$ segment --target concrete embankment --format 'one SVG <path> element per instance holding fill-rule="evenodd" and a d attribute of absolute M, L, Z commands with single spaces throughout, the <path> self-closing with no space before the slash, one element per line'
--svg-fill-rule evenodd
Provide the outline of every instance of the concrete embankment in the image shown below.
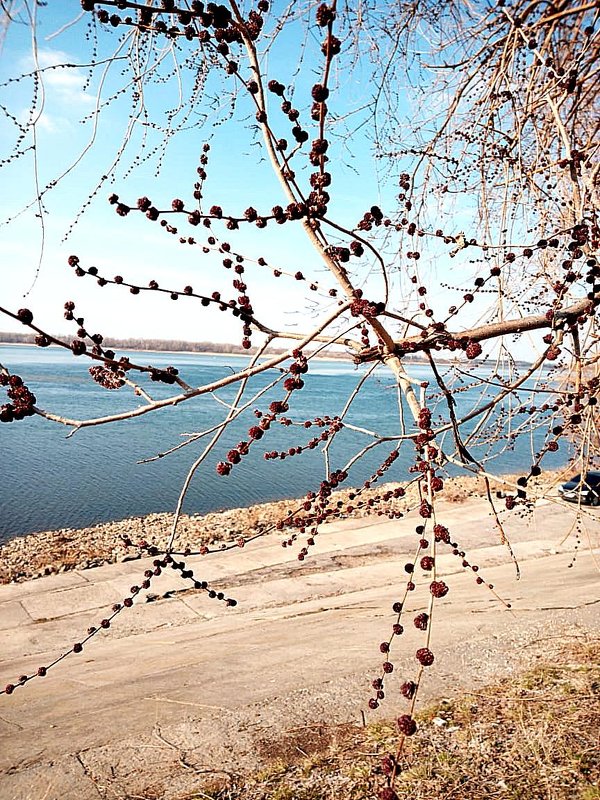
<path fill-rule="evenodd" d="M 416 514 L 400 519 L 341 520 L 323 527 L 312 556 L 300 564 L 293 548 L 281 548 L 278 536 L 268 536 L 243 549 L 188 560 L 197 575 L 239 602 L 233 609 L 193 589 L 176 573 L 167 569 L 112 624 L 47 673 L 0 697 L 0 798 L 40 800 L 148 797 L 178 800 L 200 787 L 204 776 L 220 770 L 241 774 L 268 761 L 270 744 L 290 730 L 317 723 L 360 722 L 370 694 L 370 682 L 381 670 L 380 642 L 388 639 L 395 616 L 390 608 L 406 584 L 405 564 L 414 554 Z M 529 517 L 511 516 L 505 525 L 522 573 L 519 581 L 506 547 L 501 544 L 486 502 L 478 499 L 462 503 L 440 502 L 437 515 L 479 569 L 477 574 L 461 566 L 462 559 L 449 552 L 438 557 L 438 574 L 451 588 L 447 596 L 436 602 L 430 642 L 436 661 L 427 671 L 421 700 L 477 687 L 544 652 L 551 637 L 585 631 L 598 635 L 600 628 L 600 580 L 591 547 L 598 552 L 600 510 L 584 509 L 583 521 L 575 525 L 575 510 L 542 500 Z M 0 586 L 0 687 L 37 671 L 80 639 L 141 581 L 152 560 L 143 559 L 84 570 L 75 569 L 38 580 Z M 395 664 L 384 705 L 366 718 L 390 717 L 404 709 L 398 689 L 399 681 L 415 676 L 415 650 L 423 645 L 424 634 L 412 625 L 413 616 L 426 608 L 428 575 L 416 573 L 417 588 L 405 605 L 405 633 L 395 641 L 390 660 Z M 475 582 L 480 575 L 512 606 L 508 610 L 486 587 Z"/>

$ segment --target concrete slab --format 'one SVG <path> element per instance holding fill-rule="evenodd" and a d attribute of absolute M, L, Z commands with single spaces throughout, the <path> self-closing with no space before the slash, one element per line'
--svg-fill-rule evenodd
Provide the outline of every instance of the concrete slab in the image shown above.
<path fill-rule="evenodd" d="M 249 558 L 249 547 L 198 560 L 202 577 L 223 583 L 240 604 L 234 609 L 189 590 L 148 604 L 141 598 L 111 626 L 48 673 L 0 700 L 0 798 L 53 796 L 86 798 L 96 784 L 112 799 L 157 794 L 164 800 L 175 800 L 196 787 L 193 774 L 178 765 L 178 746 L 203 764 L 222 764 L 235 740 L 237 768 L 256 765 L 257 743 L 294 723 L 359 720 L 369 695 L 370 680 L 382 669 L 378 643 L 388 638 L 395 617 L 390 605 L 403 594 L 406 581 L 404 564 L 412 558 L 417 518 L 366 525 L 358 531 L 345 524 L 328 527 L 308 560 L 302 564 L 274 536 L 259 542 Z M 447 577 L 450 593 L 435 605 L 431 645 L 437 659 L 427 673 L 422 699 L 465 684 L 471 687 L 512 668 L 538 642 L 543 650 L 547 637 L 580 630 L 600 636 L 600 581 L 592 553 L 579 545 L 575 562 L 575 538 L 558 545 L 572 525 L 572 513 L 558 514 L 554 506 L 541 506 L 529 520 L 511 518 L 507 531 L 521 564 L 521 581 L 482 503 L 466 507 L 443 506 L 441 517 L 498 593 L 513 604 L 509 611 L 450 554 L 438 558 L 439 573 Z M 48 662 L 73 644 L 134 583 L 139 583 L 144 564 L 133 562 L 86 571 L 86 586 L 59 586 L 51 579 L 34 580 L 18 598 L 35 619 L 26 624 L 20 616 L 12 585 L 0 587 L 0 608 L 10 609 L 0 634 L 0 687 Z M 423 644 L 423 634 L 411 624 L 413 615 L 428 603 L 428 577 L 417 570 L 419 588 L 406 599 L 405 633 L 395 641 L 389 705 L 381 713 L 391 716 L 400 709 L 397 683 L 415 670 L 415 649 Z M 168 570 L 152 586 L 151 591 L 180 590 L 188 584 Z M 598 544 L 599 525 L 595 516 L 587 520 L 591 544 Z"/>
<path fill-rule="evenodd" d="M 71 571 L 67 572 L 54 574 L 41 578 L 19 583 L 4 584 L 0 585 L 0 603 L 6 598 L 13 600 L 18 600 L 24 597 L 31 596 L 36 596 L 41 592 L 53 591 L 65 588 L 84 585 L 89 583 L 88 577 L 84 572 Z"/>
<path fill-rule="evenodd" d="M 40 622 L 50 620 L 94 609 L 109 607 L 117 601 L 114 587 L 104 582 L 86 582 L 86 585 L 58 589 L 50 591 L 43 591 L 36 595 L 30 595 L 22 598 L 21 603 L 33 621 Z"/>
<path fill-rule="evenodd" d="M 32 620 L 31 616 L 27 613 L 20 602 L 16 601 L 9 601 L 0 604 L 0 631 L 5 630 L 11 630 L 20 626 L 30 624 Z"/>

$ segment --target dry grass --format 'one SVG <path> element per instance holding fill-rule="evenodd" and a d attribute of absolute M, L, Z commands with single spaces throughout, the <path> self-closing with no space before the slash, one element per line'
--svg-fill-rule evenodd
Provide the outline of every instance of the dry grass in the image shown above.
<path fill-rule="evenodd" d="M 419 713 L 419 732 L 410 740 L 410 748 L 403 757 L 395 788 L 401 800 L 600 800 L 600 641 L 585 641 L 563 647 L 557 657 L 521 675 L 501 681 L 480 692 L 453 699 L 444 699 Z M 205 783 L 184 800 L 374 800 L 385 781 L 380 769 L 381 757 L 395 748 L 397 739 L 393 723 L 376 723 L 366 727 L 318 725 L 289 731 L 283 740 L 263 743 L 270 760 L 262 771 L 250 777 Z"/>

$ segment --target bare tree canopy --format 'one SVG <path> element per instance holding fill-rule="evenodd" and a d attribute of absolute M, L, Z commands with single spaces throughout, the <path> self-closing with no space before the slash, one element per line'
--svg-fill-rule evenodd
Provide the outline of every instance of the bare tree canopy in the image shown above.
<path fill-rule="evenodd" d="M 173 526 L 152 554 L 167 562 L 177 556 L 178 523 L 189 486 L 217 457 L 216 472 L 233 482 L 239 461 L 261 450 L 266 475 L 286 455 L 303 456 L 292 435 L 289 451 L 269 450 L 269 430 L 281 423 L 293 432 L 319 423 L 302 417 L 301 391 L 310 392 L 311 360 L 329 347 L 345 352 L 358 367 L 355 389 L 310 448 L 323 447 L 323 473 L 298 508 L 275 526 L 304 561 L 321 525 L 345 512 L 331 499 L 338 485 L 353 485 L 353 469 L 367 454 L 378 453 L 379 467 L 352 497 L 391 476 L 418 488 L 415 563 L 426 571 L 429 603 L 415 677 L 405 684 L 409 709 L 399 723 L 401 740 L 415 732 L 414 703 L 422 674 L 433 661 L 427 624 L 432 608 L 450 588 L 436 574 L 436 552 L 461 548 L 435 513 L 450 468 L 483 476 L 500 540 L 510 548 L 504 525 L 507 510 L 528 511 L 536 499 L 527 486 L 558 450 L 582 476 L 598 464 L 598 305 L 600 301 L 599 226 L 599 2 L 477 2 L 257 3 L 103 0 L 53 3 L 3 2 L 2 171 L 15 188 L 3 202 L 2 239 L 24 239 L 26 264 L 15 245 L 2 245 L 7 256 L 0 309 L 8 326 L 34 334 L 38 347 L 57 346 L 90 363 L 90 378 L 115 394 L 114 412 L 91 415 L 57 413 L 27 387 L 27 376 L 0 371 L 7 397 L 0 420 L 26 426 L 34 414 L 70 434 L 146 415 L 236 387 L 217 427 L 198 431 L 159 456 L 188 448 L 191 464 L 178 501 Z M 109 336 L 205 340 L 234 338 L 248 354 L 247 364 L 216 381 L 194 386 L 175 368 L 158 369 L 120 354 Z M 380 366 L 387 368 L 398 398 L 394 432 L 361 428 L 353 416 L 354 401 Z M 520 439 L 530 440 L 531 461 L 507 497 L 495 497 L 494 457 Z M 222 452 L 222 436 L 235 420 L 254 410 L 256 417 L 238 446 Z M 360 428 L 364 441 L 332 464 L 330 442 Z M 378 706 L 390 663 L 387 656 L 370 705 Z M 402 603 L 398 603 L 396 623 L 382 652 L 388 653 L 401 626 Z M 412 464 L 402 477 L 392 472 L 400 453 Z M 373 507 L 394 516 L 383 489 Z M 139 398 L 135 408 L 118 402 L 125 391 Z M 394 768 L 382 800 L 394 800 Z M 77 91 L 77 106 L 69 109 L 65 87 Z M 54 294 L 68 297 L 59 320 Z M 417 375 L 415 364 L 429 368 L 428 381 Z M 258 390 L 252 380 L 259 374 L 270 379 Z M 267 390 L 279 397 L 262 403 Z"/>

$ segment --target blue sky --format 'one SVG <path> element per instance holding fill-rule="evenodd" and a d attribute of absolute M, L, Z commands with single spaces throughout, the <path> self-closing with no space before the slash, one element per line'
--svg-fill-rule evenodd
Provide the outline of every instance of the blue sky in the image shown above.
<path fill-rule="evenodd" d="M 112 336 L 225 341 L 240 341 L 239 322 L 213 309 L 199 313 L 198 303 L 181 298 L 176 304 L 163 295 L 132 296 L 114 285 L 99 289 L 90 278 L 76 278 L 65 262 L 75 252 L 84 266 L 94 265 L 109 278 L 116 274 L 145 286 L 152 278 L 161 286 L 180 291 L 187 283 L 205 294 L 219 289 L 225 299 L 235 296 L 230 273 L 222 268 L 219 254 L 203 255 L 198 247 L 184 246 L 138 213 L 121 220 L 106 200 L 113 191 L 131 205 L 140 195 L 148 195 L 159 208 L 168 208 L 174 196 L 190 203 L 201 144 L 210 141 L 211 149 L 204 195 L 204 209 L 216 203 L 236 215 L 250 205 L 267 214 L 273 204 L 287 202 L 261 147 L 257 145 L 250 104 L 242 97 L 232 115 L 227 96 L 222 94 L 223 74 L 217 70 L 207 81 L 204 104 L 170 143 L 158 174 L 156 157 L 131 170 L 139 154 L 149 153 L 160 140 L 154 131 L 137 122 L 130 130 L 130 139 L 114 172 L 110 168 L 130 125 L 130 91 L 105 104 L 127 81 L 117 60 L 106 70 L 98 66 L 90 76 L 84 66 L 43 71 L 44 104 L 35 107 L 39 186 L 58 177 L 95 138 L 79 165 L 44 197 L 45 238 L 41 268 L 36 279 L 42 236 L 37 204 L 17 216 L 35 197 L 35 170 L 31 151 L 2 168 L 3 183 L 11 189 L 0 196 L 0 221 L 14 220 L 0 227 L 0 296 L 8 308 L 30 307 L 42 329 L 67 334 L 74 331 L 63 319 L 63 302 L 73 299 L 88 328 Z M 330 131 L 333 184 L 329 216 L 351 228 L 374 202 L 391 211 L 398 191 L 395 181 L 379 181 L 381 164 L 375 157 L 363 123 L 373 90 L 367 58 L 348 70 L 332 71 L 331 112 L 345 118 Z M 312 138 L 318 134 L 309 119 L 310 87 L 319 79 L 322 63 L 319 53 L 320 31 L 292 22 L 262 61 L 265 70 L 294 91 L 294 101 Z M 333 285 L 298 225 L 270 226 L 263 232 L 247 226 L 234 234 L 215 224 L 214 232 L 250 258 L 264 257 L 274 266 L 292 273 L 298 270 L 327 288 Z M 37 47 L 40 68 L 67 63 L 85 64 L 89 61 L 88 18 L 75 0 L 57 0 L 38 10 Z M 294 326 L 305 331 L 312 319 L 311 295 L 306 285 L 289 278 L 272 279 L 270 271 L 248 263 L 246 282 L 256 314 L 275 327 Z M 0 61 L 1 82 L 34 69 L 29 26 L 13 23 L 8 31 Z M 440 280 L 456 281 L 456 264 L 446 257 L 431 259 L 428 298 L 441 314 L 459 298 L 438 286 Z M 31 78 L 3 85 L 1 101 L 21 123 L 28 121 L 33 85 Z M 148 108 L 158 121 L 164 108 L 177 103 L 178 79 L 175 75 L 145 91 Z M 98 59 L 107 59 L 119 47 L 119 32 L 100 25 Z M 18 135 L 18 128 L 5 114 L 0 121 L 0 135 L 6 157 Z M 288 120 L 277 110 L 278 99 L 271 96 L 272 119 L 280 134 L 291 140 Z M 111 173 L 65 241 L 64 237 L 102 175 Z M 311 169 L 305 154 L 298 155 L 294 166 L 305 191 Z M 469 202 L 463 197 L 451 223 L 458 231 L 469 214 Z M 202 228 L 191 229 L 180 219 L 179 230 L 202 241 Z M 22 330 L 18 323 L 3 317 L 0 330 Z M 468 285 L 475 269 L 466 264 L 459 280 Z M 162 75 L 172 72 L 172 56 L 165 50 Z M 368 291 L 374 300 L 381 291 L 381 281 L 374 279 Z M 393 240 L 387 247 L 387 255 L 394 261 L 397 247 Z M 203 127 L 196 123 L 204 110 L 208 115 Z M 32 144 L 30 127 L 22 144 Z M 183 79 L 184 91 L 190 87 L 189 77 Z M 97 104 L 102 103 L 101 113 L 94 115 Z M 270 20 L 279 12 L 276 2 Z M 359 128 L 351 138 L 347 130 Z M 404 302 L 399 292 L 397 308 Z"/>
<path fill-rule="evenodd" d="M 201 291 L 220 289 L 225 294 L 231 277 L 220 266 L 219 256 L 204 257 L 194 248 L 178 246 L 166 233 L 136 214 L 122 221 L 105 200 L 112 190 L 131 203 L 140 195 L 149 195 L 158 207 L 168 208 L 174 196 L 190 202 L 200 146 L 208 140 L 211 144 L 205 207 L 217 203 L 237 214 L 251 204 L 264 211 L 285 200 L 270 168 L 256 144 L 245 101 L 235 117 L 216 128 L 210 123 L 179 134 L 169 147 L 160 175 L 155 176 L 156 158 L 123 177 L 139 150 L 145 129 L 137 124 L 112 181 L 105 183 L 65 243 L 63 237 L 101 175 L 108 172 L 127 128 L 130 103 L 125 94 L 99 113 L 94 144 L 71 175 L 44 198 L 45 243 L 41 271 L 26 299 L 35 277 L 41 245 L 41 231 L 36 205 L 0 229 L 0 258 L 5 266 L 1 277 L 3 302 L 11 308 L 30 305 L 42 327 L 55 331 L 65 330 L 61 309 L 65 300 L 74 299 L 91 326 L 115 335 L 195 339 L 237 340 L 239 324 L 233 325 L 228 315 L 215 312 L 198 317 L 196 304 L 179 302 L 176 315 L 163 297 L 132 297 L 114 287 L 97 288 L 90 279 L 76 279 L 65 264 L 69 253 L 77 253 L 85 265 L 95 264 L 109 276 L 119 273 L 143 284 L 154 278 L 160 285 L 180 289 L 189 282 Z M 43 187 L 70 165 L 92 137 L 101 68 L 87 85 L 87 69 L 74 68 L 44 71 L 44 106 L 35 109 L 39 181 Z M 79 14 L 79 4 L 68 0 L 54 0 L 50 8 L 38 9 L 38 61 L 41 68 L 63 63 L 86 63 L 90 46 L 84 41 L 87 19 L 55 33 Z M 320 264 L 301 233 L 288 225 L 280 229 L 270 226 L 268 232 L 242 231 L 227 238 L 242 252 L 262 256 L 292 272 L 298 269 L 319 278 Z M 342 163 L 335 166 L 336 187 L 343 198 L 345 222 L 354 223 L 371 203 L 380 201 L 367 144 L 359 139 L 352 158 L 346 149 L 346 159 L 360 165 L 360 179 Z M 276 282 L 257 269 L 248 271 L 248 284 L 256 309 L 267 309 L 274 325 L 292 322 L 290 316 L 277 313 L 284 306 L 305 308 L 298 300 L 299 284 L 286 279 Z M 34 164 L 31 151 L 4 168 L 4 179 L 11 187 L 0 199 L 1 221 L 14 216 L 35 198 Z M 2 80 L 34 69 L 30 33 L 25 25 L 13 24 L 9 29 L 0 64 Z M 27 79 L 3 87 L 3 102 L 20 121 L 26 121 L 33 83 Z M 269 56 L 271 68 L 287 85 L 292 64 L 281 53 L 289 56 L 292 37 Z M 150 90 L 149 107 L 159 107 L 171 102 L 178 88 L 174 79 Z M 118 62 L 109 69 L 100 97 L 107 98 L 123 84 Z M 101 29 L 99 57 L 111 55 L 119 39 L 111 29 Z M 357 82 L 344 95 L 345 110 L 366 101 Z M 4 116 L 0 129 L 4 143 L 14 142 L 19 130 Z M 310 73 L 298 83 L 298 95 L 313 83 Z M 1 328 L 16 329 L 11 321 L 3 318 Z M 213 114 L 213 122 L 224 117 L 223 111 Z M 32 144 L 29 131 L 24 144 Z"/>

